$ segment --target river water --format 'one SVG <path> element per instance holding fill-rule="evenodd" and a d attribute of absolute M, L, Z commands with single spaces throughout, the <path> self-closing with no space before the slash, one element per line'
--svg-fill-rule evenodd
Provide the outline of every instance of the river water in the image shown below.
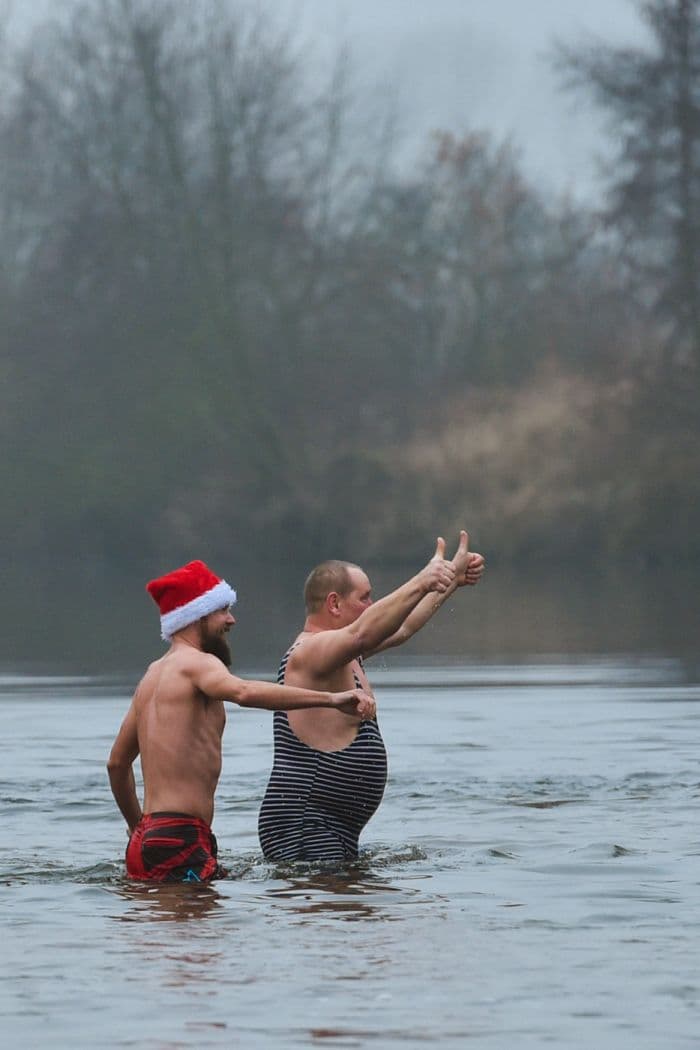
<path fill-rule="evenodd" d="M 432 661 L 416 654 L 383 660 L 373 674 L 390 764 L 388 793 L 365 832 L 361 862 L 351 871 L 329 872 L 307 867 L 277 868 L 261 860 L 255 819 L 272 757 L 270 715 L 230 707 L 215 822 L 222 858 L 232 876 L 209 887 L 142 887 L 123 879 L 124 828 L 110 795 L 103 764 L 135 683 L 132 674 L 89 677 L 6 673 L 0 677 L 0 871 L 3 939 L 0 1014 L 5 1046 L 178 1048 L 203 1047 L 558 1047 L 638 1050 L 697 1046 L 700 1027 L 700 840 L 697 815 L 700 792 L 700 674 L 688 646 L 684 652 L 605 654 Z"/>

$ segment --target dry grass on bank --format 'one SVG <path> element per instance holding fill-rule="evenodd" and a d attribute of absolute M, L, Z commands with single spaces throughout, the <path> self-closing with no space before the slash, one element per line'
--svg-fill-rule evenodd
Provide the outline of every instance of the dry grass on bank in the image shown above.
<path fill-rule="evenodd" d="M 370 526 L 369 546 L 378 554 L 390 549 L 398 536 L 432 536 L 437 528 L 453 537 L 463 524 L 469 529 L 475 545 L 508 558 L 526 555 L 561 558 L 621 556 L 650 557 L 665 544 L 674 546 L 687 556 L 698 556 L 700 455 L 697 442 L 670 418 L 661 421 L 642 405 L 642 390 L 633 380 L 595 381 L 581 377 L 549 374 L 520 389 L 476 394 L 454 401 L 419 424 L 409 443 L 367 452 L 378 489 L 367 497 L 379 500 L 383 511 Z M 414 555 L 410 547 L 400 553 Z"/>

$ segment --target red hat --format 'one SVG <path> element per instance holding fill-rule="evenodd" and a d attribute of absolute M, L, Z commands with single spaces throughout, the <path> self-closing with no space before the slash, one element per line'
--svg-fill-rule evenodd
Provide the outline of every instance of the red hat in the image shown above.
<path fill-rule="evenodd" d="M 161 634 L 164 640 L 170 641 L 172 635 L 193 623 L 200 618 L 235 603 L 237 599 L 236 592 L 223 580 L 219 578 L 200 560 L 195 560 L 159 578 L 152 580 L 146 585 L 146 589 L 160 609 Z"/>

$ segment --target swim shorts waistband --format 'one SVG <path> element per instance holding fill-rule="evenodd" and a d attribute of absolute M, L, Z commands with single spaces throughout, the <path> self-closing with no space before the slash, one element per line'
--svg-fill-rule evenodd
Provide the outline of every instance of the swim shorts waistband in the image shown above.
<path fill-rule="evenodd" d="M 161 818 L 182 820 L 193 826 L 201 826 L 209 829 L 210 825 L 205 821 L 190 814 L 178 811 L 156 811 L 142 814 L 142 819 L 161 819 Z"/>

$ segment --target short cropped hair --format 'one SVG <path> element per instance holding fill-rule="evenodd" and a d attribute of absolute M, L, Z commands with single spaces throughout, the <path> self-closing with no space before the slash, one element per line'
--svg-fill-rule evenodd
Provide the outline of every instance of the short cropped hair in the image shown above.
<path fill-rule="evenodd" d="M 360 568 L 352 563 L 338 560 L 329 560 L 322 563 L 313 569 L 307 578 L 304 588 L 304 599 L 307 614 L 313 614 L 319 611 L 329 593 L 335 592 L 344 598 L 352 589 L 352 583 L 349 572 L 351 568 Z"/>

